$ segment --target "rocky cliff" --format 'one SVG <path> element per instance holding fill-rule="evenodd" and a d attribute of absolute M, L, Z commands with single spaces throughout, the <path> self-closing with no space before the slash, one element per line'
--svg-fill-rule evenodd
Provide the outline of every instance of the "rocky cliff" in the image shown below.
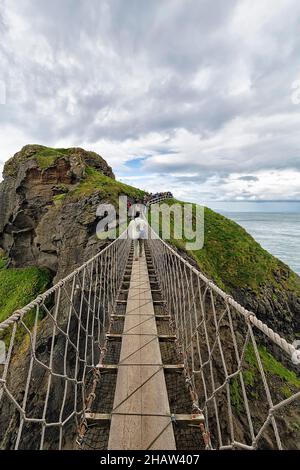
<path fill-rule="evenodd" d="M 24 305 L 46 288 L 49 278 L 46 273 L 51 273 L 55 281 L 68 274 L 96 253 L 105 243 L 96 237 L 96 226 L 98 222 L 96 210 L 100 203 L 117 203 L 118 195 L 125 194 L 130 200 L 143 198 L 143 191 L 117 182 L 111 169 L 101 156 L 78 148 L 66 149 L 52 149 L 36 145 L 28 145 L 6 163 L 0 188 L 0 322 L 16 309 Z M 288 267 L 268 253 L 241 227 L 220 215 L 205 208 L 205 242 L 203 250 L 187 254 L 181 241 L 170 240 L 179 251 L 221 287 L 287 339 L 294 340 L 300 332 L 300 279 Z M 277 360 L 266 352 L 262 342 L 260 351 L 264 367 L 271 383 L 272 392 L 283 389 L 285 399 L 299 386 L 299 379 L 293 372 L 289 373 Z M 257 369 L 253 363 L 251 350 L 247 350 L 246 385 L 251 395 L 255 418 L 260 418 L 260 402 L 263 392 L 256 383 Z M 30 358 L 28 345 L 24 344 L 16 353 L 12 379 L 15 391 L 22 401 L 25 378 L 24 363 L 28 365 Z M 282 424 L 290 448 L 299 448 L 299 412 L 294 408 L 291 415 Z M 39 374 L 35 380 L 29 407 L 38 409 L 43 405 L 40 398 L 46 390 L 47 376 Z M 245 426 L 245 414 L 241 407 L 241 390 L 237 382 L 232 389 L 232 403 L 236 410 L 236 425 L 241 434 Z M 47 351 L 52 330 L 51 322 L 47 318 L 41 321 L 37 342 L 39 350 Z M 60 365 L 63 348 L 62 338 L 58 335 L 54 350 L 55 361 Z M 4 435 L 11 409 L 5 406 L 0 423 L 0 434 Z M 233 353 L 232 345 L 224 334 L 225 353 L 229 358 Z M 55 395 L 48 412 L 55 415 L 59 397 Z M 27 434 L 26 447 L 40 435 L 36 432 Z M 18 424 L 12 420 L 8 435 L 14 436 Z M 221 365 L 216 363 L 216 374 L 221 370 Z M 76 434 L 75 426 L 70 432 L 70 437 Z M 12 443 L 6 442 L 5 448 L 11 447 Z M 274 351 L 277 358 L 280 351 Z M 23 292 L 18 288 L 22 284 Z"/>
<path fill-rule="evenodd" d="M 16 310 L 26 305 L 53 283 L 64 277 L 86 261 L 100 250 L 106 242 L 97 238 L 96 227 L 99 220 L 96 213 L 99 203 L 110 203 L 118 207 L 118 195 L 126 195 L 130 201 L 143 198 L 144 192 L 116 181 L 112 170 L 102 157 L 94 153 L 79 148 L 63 149 L 53 149 L 36 145 L 27 145 L 6 163 L 0 188 L 0 322 L 6 319 Z M 23 327 L 19 325 L 13 352 L 12 365 L 8 379 L 17 400 L 21 403 L 24 396 L 24 387 L 30 362 L 30 348 Z M 18 427 L 18 419 L 12 404 L 4 400 L 0 405 L 0 448 L 13 448 Z M 34 377 L 28 403 L 29 409 L 38 413 L 43 409 L 48 380 L 47 372 L 37 366 L 33 373 Z M 49 347 L 53 332 L 53 325 L 49 316 L 42 312 L 38 327 L 36 354 L 41 354 L 41 361 L 45 363 L 49 357 Z M 56 416 L 62 394 L 62 383 L 58 381 L 53 386 L 52 397 L 47 411 L 52 417 Z M 65 347 L 63 335 L 57 333 L 53 350 L 53 360 L 56 367 L 61 370 L 63 352 Z M 28 427 L 25 433 L 25 448 L 37 448 L 40 437 L 40 430 Z M 76 424 L 72 419 L 64 448 L 69 448 L 75 444 Z M 66 327 L 65 315 L 69 312 L 65 299 L 61 299 L 59 321 L 62 326 Z M 75 344 L 77 335 L 77 324 L 75 320 L 70 326 L 69 333 Z M 0 338 L 8 344 L 11 338 L 11 328 L 0 333 Z M 46 436 L 47 446 L 54 448 L 56 444 L 52 433 Z M 74 356 L 70 355 L 67 366 L 73 370 L 76 362 Z M 74 401 L 74 394 L 70 393 L 67 398 L 66 409 L 72 408 L 72 395 Z M 25 320 L 28 327 L 32 327 L 33 318 L 30 311 Z M 48 308 L 53 308 L 53 299 L 50 298 Z M 0 375 L 4 372 L 0 364 Z M 87 314 L 84 310 L 82 317 Z"/>
<path fill-rule="evenodd" d="M 62 278 L 97 252 L 103 244 L 96 236 L 96 226 L 98 222 L 96 211 L 100 203 L 111 202 L 116 205 L 118 195 L 125 194 L 130 200 L 142 198 L 144 193 L 137 189 L 117 182 L 111 168 L 101 156 L 80 148 L 54 149 L 37 145 L 27 145 L 5 164 L 3 175 L 4 179 L 0 186 L 0 248 L 6 252 L 6 263 L 10 267 L 27 267 L 48 268 L 55 280 Z M 239 302 L 290 340 L 296 339 L 300 334 L 300 279 L 290 268 L 267 252 L 243 229 L 237 224 L 206 208 L 205 213 L 205 243 L 203 249 L 192 253 L 186 253 L 181 242 L 177 240 L 172 241 L 175 246 L 223 289 L 234 296 Z"/>
<path fill-rule="evenodd" d="M 283 337 L 291 342 L 300 338 L 300 278 L 289 267 L 266 251 L 239 225 L 223 216 L 205 208 L 204 212 L 205 232 L 204 246 L 201 250 L 186 252 L 184 240 L 170 239 L 172 243 L 182 256 L 241 304 Z M 274 404 L 287 399 L 300 390 L 300 374 L 299 365 L 294 365 L 291 359 L 255 328 L 254 335 L 258 348 L 260 359 Z M 249 401 L 249 407 L 256 433 L 268 414 L 266 396 L 253 346 L 250 341 L 247 345 L 243 362 L 243 375 L 244 385 Z M 216 315 L 221 324 L 219 338 L 223 347 L 223 358 L 218 354 L 216 346 L 212 358 L 215 384 L 222 385 L 224 378 L 223 360 L 231 373 L 234 372 L 235 352 L 227 318 L 223 317 L 225 309 L 222 302 L 216 302 Z M 282 438 L 286 449 L 299 449 L 300 425 L 299 398 L 276 414 L 279 433 Z M 242 442 L 251 441 L 247 419 L 247 412 L 243 400 L 243 392 L 240 380 L 236 377 L 230 382 L 230 393 L 234 426 L 236 434 Z M 226 435 L 228 430 L 227 397 L 224 389 L 218 396 L 217 405 L 220 411 L 222 432 Z M 237 314 L 233 321 L 238 347 L 241 351 L 247 335 L 247 326 Z M 215 333 L 214 314 L 208 294 L 205 301 L 207 318 L 206 329 L 211 342 L 216 340 Z M 274 449 L 274 437 L 272 429 L 268 428 L 259 448 Z M 199 323 L 198 333 L 202 339 L 201 348 L 202 359 L 205 363 L 205 335 Z M 208 413 L 213 424 L 212 428 L 216 429 L 215 413 L 213 405 Z M 209 371 L 207 367 L 206 372 L 206 384 L 209 383 Z M 186 310 L 190 307 L 186 298 Z M 197 293 L 197 283 L 193 291 Z M 174 201 L 167 201 L 171 206 Z"/>
<path fill-rule="evenodd" d="M 116 202 L 116 194 L 122 192 L 136 198 L 142 193 L 116 181 L 111 168 L 102 157 L 95 153 L 78 148 L 62 149 L 53 149 L 37 145 L 27 145 L 4 165 L 3 181 L 0 185 L 0 247 L 5 251 L 10 267 L 20 267 L 35 266 L 49 269 L 57 279 L 63 277 L 98 251 L 103 242 L 96 238 L 95 230 L 97 224 L 96 209 L 101 202 Z"/>
<path fill-rule="evenodd" d="M 258 242 L 239 225 L 231 220 L 205 207 L 204 214 L 204 245 L 202 249 L 196 251 L 186 252 L 184 240 L 177 240 L 171 239 L 171 243 L 178 249 L 183 257 L 187 257 L 189 261 L 202 271 L 207 277 L 211 279 L 223 290 L 234 297 L 239 303 L 249 310 L 253 311 L 259 318 L 268 324 L 276 331 L 292 342 L 300 336 L 300 277 L 281 261 L 262 248 Z M 171 205 L 175 202 L 171 200 L 167 203 Z M 184 204 L 178 200 L 178 204 Z"/>

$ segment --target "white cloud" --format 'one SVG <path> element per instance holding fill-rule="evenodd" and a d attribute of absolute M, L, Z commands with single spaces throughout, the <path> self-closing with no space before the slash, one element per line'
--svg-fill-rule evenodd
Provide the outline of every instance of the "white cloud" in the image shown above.
<path fill-rule="evenodd" d="M 140 175 L 133 175 L 136 184 L 154 190 L 166 187 L 182 198 L 214 198 L 287 199 L 300 198 L 297 184 L 300 152 L 299 130 L 300 108 L 291 102 L 291 85 L 300 77 L 299 36 L 300 4 L 295 0 L 277 0 L 275 8 L 273 0 L 215 0 L 213 8 L 209 0 L 185 0 L 153 0 L 149 2 L 114 0 L 54 0 L 48 2 L 37 0 L 5 0 L 0 3 L 0 79 L 5 84 L 7 104 L 0 106 L 0 160 L 4 161 L 28 142 L 54 146 L 80 146 L 97 151 L 106 158 L 120 176 L 129 179 L 131 170 L 125 163 L 137 157 L 144 157 Z M 244 175 L 255 175 L 259 180 L 248 181 L 238 178 Z"/>

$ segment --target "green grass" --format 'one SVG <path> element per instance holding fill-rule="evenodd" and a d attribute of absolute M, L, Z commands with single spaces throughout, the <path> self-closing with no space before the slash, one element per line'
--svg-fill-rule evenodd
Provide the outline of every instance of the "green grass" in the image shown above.
<path fill-rule="evenodd" d="M 37 297 L 41 293 L 45 291 L 49 287 L 52 277 L 47 269 L 40 269 L 36 267 L 20 268 L 4 268 L 0 268 L 0 322 L 4 321 L 15 311 L 25 306 Z M 15 346 L 25 345 L 24 352 L 28 346 L 29 337 L 24 327 L 17 328 L 15 339 Z M 36 313 L 34 309 L 27 312 L 23 320 L 29 330 L 33 326 Z M 5 341 L 7 347 L 9 346 L 12 328 L 10 327 L 0 333 L 0 339 Z M 43 312 L 39 311 L 39 321 L 43 316 Z"/>
<path fill-rule="evenodd" d="M 5 256 L 1 256 L 0 254 L 0 272 L 6 265 L 7 260 L 6 260 Z"/>
<path fill-rule="evenodd" d="M 62 157 L 66 155 L 68 155 L 68 149 L 59 149 L 45 148 L 40 151 L 34 155 L 34 159 L 38 164 L 41 169 L 46 169 L 54 165 L 57 159 Z"/>
<path fill-rule="evenodd" d="M 76 199 L 89 196 L 96 192 L 105 200 L 106 199 L 117 207 L 119 195 L 125 195 L 134 199 L 143 199 L 144 193 L 143 191 L 128 185 L 119 182 L 109 177 L 104 175 L 99 171 L 91 167 L 87 167 L 85 173 L 85 177 L 74 190 L 70 191 L 67 198 Z"/>
<path fill-rule="evenodd" d="M 295 422 L 290 423 L 290 427 L 293 432 L 297 432 L 300 431 L 300 423 L 297 421 L 293 421 Z"/>
<path fill-rule="evenodd" d="M 203 249 L 191 253 L 204 271 L 218 283 L 222 287 L 229 291 L 233 288 L 242 287 L 246 286 L 256 291 L 269 280 L 274 282 L 274 272 L 287 269 L 284 265 L 265 250 L 240 226 L 236 223 L 214 212 L 205 207 L 205 241 Z"/>
<path fill-rule="evenodd" d="M 21 164 L 28 160 L 32 160 L 36 162 L 41 170 L 44 170 L 54 165 L 58 159 L 63 157 L 76 159 L 76 161 L 82 165 L 88 165 L 98 167 L 102 165 L 106 166 L 106 162 L 101 156 L 94 152 L 76 148 L 53 148 L 35 144 L 24 146 L 21 150 L 6 162 L 4 166 L 3 173 L 3 177 L 16 177 Z"/>
<path fill-rule="evenodd" d="M 51 279 L 51 277 L 48 271 L 44 269 L 40 269 L 36 267 L 30 267 L 26 268 L 18 268 L 0 269 L 0 322 L 7 318 L 16 310 L 27 305 L 31 301 L 39 294 L 47 289 Z"/>
<path fill-rule="evenodd" d="M 32 159 L 36 161 L 41 169 L 45 169 L 48 168 L 54 164 L 58 158 L 60 158 L 69 154 L 69 149 L 65 149 L 61 148 L 57 149 L 52 148 L 38 145 L 37 146 L 33 145 L 34 146 L 25 146 L 18 155 L 13 157 L 6 162 L 4 168 L 3 174 L 6 176 L 10 176 L 15 177 L 17 173 L 20 164 L 28 159 Z M 31 147 L 37 151 L 29 155 L 23 150 L 29 147 Z"/>
<path fill-rule="evenodd" d="M 53 197 L 54 204 L 57 206 L 61 205 L 62 202 L 66 196 L 66 193 L 61 193 L 63 194 L 58 194 Z"/>
<path fill-rule="evenodd" d="M 263 366 L 265 371 L 267 375 L 275 376 L 281 379 L 282 383 L 281 391 L 286 399 L 293 394 L 294 389 L 300 389 L 300 378 L 292 371 L 288 369 L 280 362 L 276 360 L 272 354 L 268 352 L 265 346 L 260 346 L 259 351 Z M 253 348 L 249 351 L 248 360 L 250 367 L 255 367 L 256 361 Z"/>
<path fill-rule="evenodd" d="M 218 286 L 228 293 L 232 293 L 236 288 L 247 288 L 259 295 L 263 295 L 262 288 L 267 285 L 272 285 L 275 292 L 273 294 L 274 298 L 279 297 L 282 290 L 297 292 L 300 296 L 300 286 L 299 277 L 282 262 L 263 249 L 240 225 L 205 207 L 204 212 L 204 245 L 202 249 L 188 252 L 190 256 L 194 258 L 202 272 L 208 277 L 214 280 Z M 170 242 L 179 249 L 186 251 L 185 247 L 186 239 L 180 240 L 175 240 L 171 237 Z M 163 201 L 169 205 L 176 203 L 183 204 L 183 202 L 174 200 Z M 174 218 L 171 214 L 171 226 L 173 231 Z M 276 279 L 280 276 L 280 284 Z M 192 208 L 195 212 L 195 204 Z"/>
<path fill-rule="evenodd" d="M 174 240 L 174 216 L 171 212 L 171 236 L 169 242 L 178 249 L 187 252 L 190 257 L 194 259 L 202 272 L 226 292 L 233 293 L 236 288 L 246 289 L 258 299 L 265 294 L 264 289 L 270 286 L 274 302 L 289 291 L 300 295 L 300 286 L 299 277 L 286 265 L 265 250 L 238 224 L 207 208 L 204 208 L 204 245 L 201 250 L 191 251 L 186 251 L 186 239 Z M 284 400 L 300 389 L 300 379 L 294 372 L 289 370 L 280 362 L 263 346 L 258 347 L 263 367 L 268 379 Z M 249 345 L 246 350 L 243 367 L 243 377 L 248 396 L 252 400 L 259 400 L 259 385 L 261 381 L 261 377 L 253 348 Z M 244 412 L 242 391 L 239 377 L 234 377 L 230 384 L 231 402 L 238 413 Z M 184 204 L 184 202 L 173 200 L 163 201 L 170 206 L 175 203 Z M 162 228 L 162 220 L 160 220 L 160 233 Z M 193 213 L 195 213 L 195 205 L 193 205 Z M 194 219 L 193 217 L 195 231 L 195 216 Z"/>
<path fill-rule="evenodd" d="M 266 375 L 268 383 L 275 381 L 277 392 L 281 395 L 282 399 L 288 398 L 300 388 L 300 379 L 294 372 L 289 370 L 270 353 L 267 350 L 265 346 L 258 346 L 258 350 L 264 371 Z M 248 397 L 258 400 L 259 396 L 257 389 L 262 380 L 254 350 L 253 345 L 248 345 L 245 353 L 242 373 Z M 231 381 L 230 387 L 231 403 L 238 413 L 241 413 L 243 409 L 243 399 L 240 381 L 239 377 L 234 377 Z"/>
<path fill-rule="evenodd" d="M 60 193 L 68 193 L 69 191 L 69 186 L 65 184 L 61 184 L 63 183 L 55 185 L 55 190 L 59 192 Z"/>

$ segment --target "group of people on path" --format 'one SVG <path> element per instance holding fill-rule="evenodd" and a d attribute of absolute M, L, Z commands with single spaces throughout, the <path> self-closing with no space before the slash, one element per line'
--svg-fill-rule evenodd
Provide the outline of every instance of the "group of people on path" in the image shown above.
<path fill-rule="evenodd" d="M 163 192 L 151 193 L 144 196 L 144 204 L 146 204 L 152 200 L 154 200 L 160 198 L 167 198 L 165 199 L 173 198 L 173 194 L 169 191 L 165 192 Z"/>

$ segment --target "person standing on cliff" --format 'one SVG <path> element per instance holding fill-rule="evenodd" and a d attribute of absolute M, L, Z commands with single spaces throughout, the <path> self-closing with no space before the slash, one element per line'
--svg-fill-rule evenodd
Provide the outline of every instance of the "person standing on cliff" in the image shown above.
<path fill-rule="evenodd" d="M 143 250 L 144 241 L 147 237 L 147 222 L 140 216 L 140 212 L 138 210 L 135 214 L 134 219 L 130 223 L 128 227 L 128 237 L 134 241 L 134 254 L 135 260 L 142 256 Z"/>

